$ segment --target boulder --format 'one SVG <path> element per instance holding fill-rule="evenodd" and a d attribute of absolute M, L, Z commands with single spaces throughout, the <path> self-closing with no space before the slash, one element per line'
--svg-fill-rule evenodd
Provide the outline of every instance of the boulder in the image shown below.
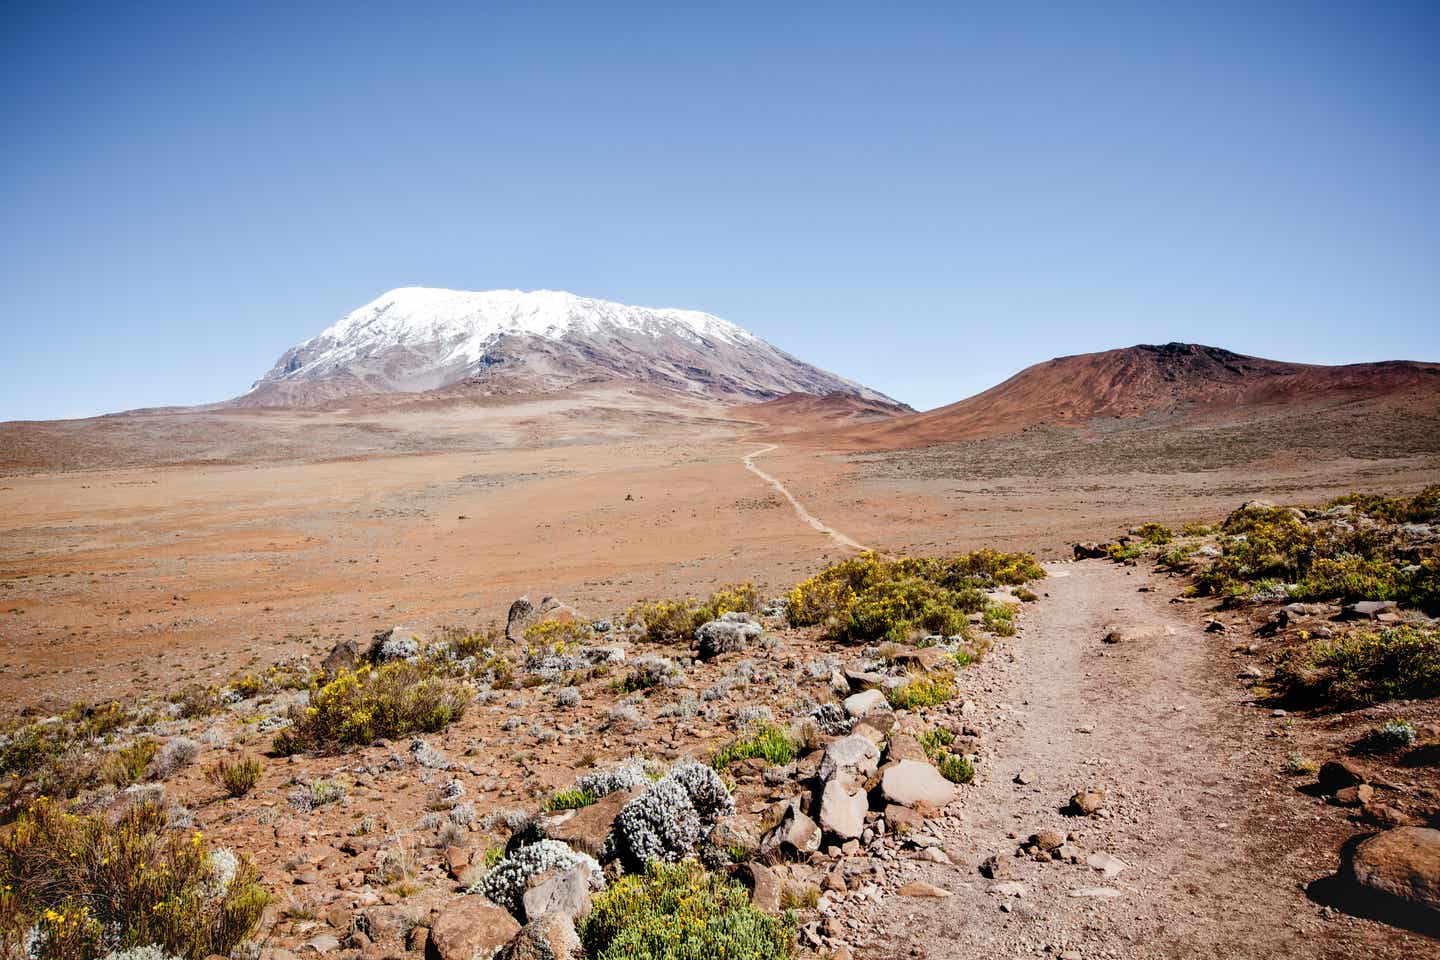
<path fill-rule="evenodd" d="M 803 859 L 819 849 L 823 832 L 812 819 L 802 812 L 798 801 L 793 800 L 786 804 L 778 824 L 762 841 L 760 853 L 767 861 L 776 862 L 790 857 Z"/>
<path fill-rule="evenodd" d="M 533 603 L 525 595 L 513 601 L 509 609 L 505 634 L 507 640 L 519 640 L 525 628 L 534 620 L 535 610 Z"/>
<path fill-rule="evenodd" d="M 353 672 L 361 662 L 361 652 L 359 643 L 353 639 L 346 639 L 336 643 L 322 663 L 322 670 L 327 678 L 333 678 L 344 672 Z"/>
<path fill-rule="evenodd" d="M 894 663 L 901 668 L 917 668 L 927 673 L 933 672 L 944 666 L 949 658 L 947 653 L 938 646 L 907 648 L 894 656 Z"/>
<path fill-rule="evenodd" d="M 926 819 L 923 814 L 913 809 L 895 804 L 888 804 L 884 809 L 883 816 L 888 829 L 902 835 L 917 833 L 924 829 Z"/>
<path fill-rule="evenodd" d="M 819 825 L 826 833 L 842 840 L 859 838 L 864 830 L 865 816 L 868 810 L 868 797 L 863 789 L 843 775 L 827 782 L 822 793 L 819 814 Z"/>
<path fill-rule="evenodd" d="M 892 732 L 889 738 L 886 753 L 887 762 L 896 762 L 902 760 L 913 760 L 923 762 L 928 762 L 928 758 L 919 742 L 912 735 L 896 732 Z"/>
<path fill-rule="evenodd" d="M 1073 555 L 1075 560 L 1104 558 L 1108 556 L 1109 544 L 1090 542 L 1080 542 L 1073 545 Z"/>
<path fill-rule="evenodd" d="M 914 807 L 918 804 L 927 804 L 938 809 L 944 807 L 956 798 L 956 786 L 946 779 L 930 763 L 911 760 L 903 760 L 887 767 L 883 772 L 880 789 L 885 800 L 905 806 Z"/>
<path fill-rule="evenodd" d="M 735 877 L 749 890 L 751 902 L 756 908 L 769 913 L 778 913 L 781 906 L 782 885 L 775 872 L 765 865 L 754 861 L 743 863 L 736 868 Z"/>
<path fill-rule="evenodd" d="M 1102 790 L 1087 790 L 1076 792 L 1070 799 L 1070 807 L 1072 811 L 1080 815 L 1093 815 L 1102 809 L 1106 800 L 1106 792 Z"/>
<path fill-rule="evenodd" d="M 615 791 L 602 797 L 593 804 L 582 808 L 541 820 L 540 829 L 546 838 L 563 842 L 575 850 L 598 858 L 601 854 L 613 824 L 624 805 L 642 793 L 639 789 Z"/>
<path fill-rule="evenodd" d="M 883 693 L 877 689 L 868 689 L 852 695 L 844 700 L 843 705 L 846 712 L 849 716 L 858 719 L 864 719 L 874 714 L 892 713 L 890 706 Z"/>
<path fill-rule="evenodd" d="M 983 876 L 995 880 L 1009 880 L 1015 876 L 1014 858 L 996 854 L 989 857 L 979 865 L 979 870 Z"/>
<path fill-rule="evenodd" d="M 1365 890 L 1381 893 L 1407 904 L 1428 911 L 1440 919 L 1440 829 L 1412 826 L 1402 826 L 1379 833 L 1362 841 L 1354 847 L 1342 869 L 1342 875 Z"/>
<path fill-rule="evenodd" d="M 839 779 L 848 787 L 862 783 L 876 772 L 879 760 L 879 750 L 875 743 L 863 736 L 853 734 L 832 740 L 825 746 L 818 770 L 818 776 L 827 783 Z"/>
<path fill-rule="evenodd" d="M 726 613 L 719 619 L 708 621 L 696 630 L 697 655 L 700 660 L 708 661 L 722 654 L 740 652 L 751 642 L 763 635 L 763 627 L 749 615 L 742 613 Z"/>
<path fill-rule="evenodd" d="M 497 956 L 497 960 L 574 960 L 583 956 L 583 948 L 575 928 L 572 917 L 563 912 L 550 912 L 529 922 Z"/>
<path fill-rule="evenodd" d="M 591 870 L 584 866 L 576 866 L 564 871 L 548 871 L 531 878 L 521 898 L 523 916 L 529 922 L 551 913 L 558 912 L 573 918 L 581 918 L 589 913 L 591 902 L 590 888 L 592 879 Z"/>
<path fill-rule="evenodd" d="M 1342 607 L 1342 618 L 1347 619 L 1376 619 L 1383 614 L 1395 612 L 1398 608 L 1395 601 L 1386 600 L 1384 601 L 1362 601 L 1346 604 Z"/>
<path fill-rule="evenodd" d="M 899 896 L 921 898 L 947 898 L 953 895 L 952 892 L 924 881 L 916 880 L 900 886 L 896 892 Z"/>
<path fill-rule="evenodd" d="M 1351 760 L 1337 760 L 1324 763 L 1318 772 L 1317 781 L 1322 792 L 1331 796 L 1341 789 L 1367 783 L 1368 777 L 1363 768 Z"/>
<path fill-rule="evenodd" d="M 520 926 L 509 912 L 478 895 L 466 895 L 452 901 L 443 908 L 432 923 L 426 953 L 428 960 L 488 960 L 513 939 L 520 930 Z"/>
<path fill-rule="evenodd" d="M 863 720 L 856 722 L 851 731 L 852 735 L 860 736 L 874 743 L 878 746 L 885 742 L 887 733 L 894 727 L 896 720 L 894 713 L 889 711 L 872 713 Z"/>

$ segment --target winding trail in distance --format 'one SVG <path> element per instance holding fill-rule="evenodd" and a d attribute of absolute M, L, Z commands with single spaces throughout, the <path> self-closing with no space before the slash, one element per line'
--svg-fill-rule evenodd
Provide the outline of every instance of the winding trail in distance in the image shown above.
<path fill-rule="evenodd" d="M 754 458 L 770 452 L 778 448 L 779 444 L 769 444 L 746 455 L 742 459 L 745 468 L 765 481 L 787 499 L 799 518 L 817 531 L 829 537 L 839 545 L 861 551 L 870 549 L 848 536 L 828 526 L 812 515 L 806 509 L 779 480 L 757 467 L 754 462 Z"/>

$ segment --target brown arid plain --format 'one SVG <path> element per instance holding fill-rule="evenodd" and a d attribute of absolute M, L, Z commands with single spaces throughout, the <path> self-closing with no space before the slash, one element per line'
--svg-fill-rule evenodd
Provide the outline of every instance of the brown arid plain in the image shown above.
<path fill-rule="evenodd" d="M 460 392 L 356 398 L 314 409 L 204 408 L 143 411 L 81 421 L 0 424 L 0 711 L 35 728 L 72 705 L 179 695 L 168 717 L 139 729 L 155 756 L 140 784 L 204 837 L 250 857 L 271 899 L 236 957 L 468 960 L 477 956 L 527 957 L 515 920 L 477 895 L 492 864 L 527 848 L 533 829 L 598 855 L 618 812 L 651 794 L 617 789 L 572 817 L 554 804 L 579 776 L 643 755 L 649 763 L 701 760 L 726 774 L 745 862 L 727 864 L 762 910 L 789 913 L 799 956 L 875 960 L 995 956 L 1082 958 L 1440 956 L 1432 916 L 1394 918 L 1334 891 L 1342 847 L 1375 825 L 1434 824 L 1440 793 L 1433 760 L 1370 759 L 1368 778 L 1337 787 L 1311 759 L 1342 758 L 1367 729 L 1400 715 L 1424 743 L 1440 742 L 1440 712 L 1434 698 L 1336 713 L 1280 710 L 1265 685 L 1286 651 L 1342 615 L 1337 604 L 1285 615 L 1191 596 L 1188 566 L 1162 566 L 1155 551 L 1077 547 L 1122 539 L 1146 522 L 1208 525 L 1183 542 L 1218 557 L 1213 526 L 1245 501 L 1322 505 L 1348 492 L 1413 494 L 1440 479 L 1440 402 L 1432 367 L 1414 364 L 1380 386 L 1304 378 L 1252 392 L 1248 376 L 1186 404 L 1170 403 L 1172 386 L 1092 369 L 1078 381 L 1010 382 L 955 407 L 918 415 L 855 397 L 791 397 L 726 406 L 625 382 L 587 383 L 545 395 L 481 398 Z M 768 606 L 752 606 L 750 646 L 705 653 L 694 636 L 651 638 L 624 611 L 642 600 L 698 596 L 747 580 L 769 599 L 846 557 L 951 556 L 981 548 L 1032 553 L 1044 567 L 1027 589 L 1000 579 L 943 649 L 956 687 L 937 703 L 906 702 L 906 684 L 932 682 L 941 648 L 845 644 Z M 455 637 L 505 620 L 518 597 L 557 597 L 585 634 L 580 654 L 629 645 L 628 658 L 546 673 L 544 652 L 513 647 L 505 671 L 490 670 L 465 718 L 425 734 L 305 749 L 266 747 L 314 694 L 326 652 L 370 648 L 373 637 Z M 724 759 L 725 746 L 771 718 L 804 729 L 788 760 Z M 266 755 L 242 797 L 217 793 L 214 764 Z M 832 797 L 837 755 L 870 737 L 879 746 L 850 759 L 862 790 Z M 273 666 L 299 685 L 241 685 Z M 100 810 L 117 792 L 99 789 L 76 802 Z M 907 800 L 903 780 L 920 769 L 925 789 Z M 543 872 L 526 892 L 554 893 Z"/>

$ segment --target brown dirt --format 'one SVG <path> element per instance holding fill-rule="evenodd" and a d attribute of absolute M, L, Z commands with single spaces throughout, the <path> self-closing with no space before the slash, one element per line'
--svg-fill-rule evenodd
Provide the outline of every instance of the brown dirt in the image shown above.
<path fill-rule="evenodd" d="M 1335 872 L 1339 845 L 1356 831 L 1340 810 L 1298 790 L 1300 783 L 1281 774 L 1287 723 L 1252 703 L 1223 637 L 1204 633 L 1196 609 L 1171 603 L 1172 582 L 1102 560 L 1053 565 L 1040 602 L 1026 611 L 1018 637 L 967 675 L 966 694 L 978 707 L 967 721 L 984 729 L 987 764 L 962 801 L 963 815 L 937 834 L 956 866 L 906 862 L 904 877 L 919 877 L 953 892 L 949 899 L 885 898 L 878 907 L 846 904 L 839 914 L 857 925 L 861 958 L 1011 956 L 1077 952 L 1081 957 L 1414 957 L 1440 955 L 1440 943 L 1416 933 L 1329 910 L 1306 895 L 1306 886 Z M 1110 881 L 1086 865 L 1013 858 L 1018 843 L 1046 828 L 1077 833 L 1084 852 L 1110 852 L 1131 866 Z M 1024 897 L 998 896 L 976 867 L 991 854 L 1010 859 Z M 1062 813 L 1074 791 L 1106 789 L 1108 816 L 1084 817 Z M 1104 887 L 1119 895 L 1075 897 L 1071 892 Z M 1115 646 L 1100 641 L 1113 628 L 1128 638 Z M 1034 773 L 1030 785 L 1013 782 L 1022 770 Z"/>

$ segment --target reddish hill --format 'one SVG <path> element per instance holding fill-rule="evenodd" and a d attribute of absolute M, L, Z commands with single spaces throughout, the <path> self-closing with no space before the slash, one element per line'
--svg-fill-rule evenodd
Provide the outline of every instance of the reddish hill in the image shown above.
<path fill-rule="evenodd" d="M 1032 366 L 987 391 L 948 406 L 883 423 L 862 425 L 837 431 L 832 439 L 847 447 L 869 449 L 912 447 L 1003 434 L 1038 424 L 1078 426 L 1101 417 L 1129 418 L 1145 415 L 1198 416 L 1238 408 L 1391 397 L 1403 402 L 1440 403 L 1440 364 L 1400 361 L 1331 366 L 1287 363 L 1237 354 L 1223 349 L 1193 344 L 1146 345 L 1058 358 Z"/>

